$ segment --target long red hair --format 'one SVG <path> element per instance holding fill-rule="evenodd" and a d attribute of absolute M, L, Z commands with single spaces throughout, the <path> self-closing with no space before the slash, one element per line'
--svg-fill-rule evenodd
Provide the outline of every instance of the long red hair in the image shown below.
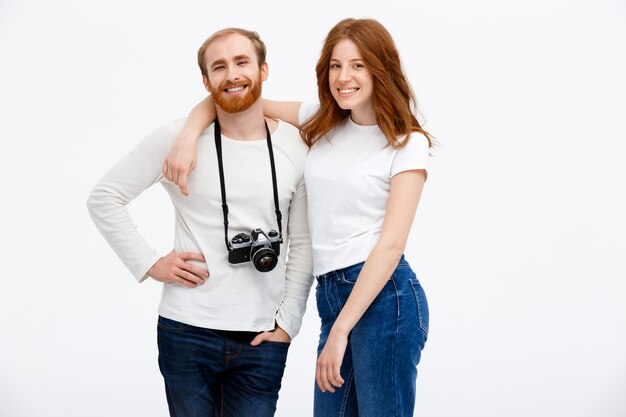
<path fill-rule="evenodd" d="M 399 148 L 406 144 L 412 132 L 420 132 L 427 138 L 431 147 L 433 142 L 430 134 L 423 129 L 415 116 L 416 102 L 413 91 L 403 72 L 398 51 L 390 34 L 378 21 L 371 19 L 355 19 L 349 18 L 341 21 L 334 26 L 326 37 L 321 54 L 316 66 L 318 91 L 320 106 L 318 111 L 305 123 L 301 126 L 301 134 L 306 143 L 311 146 L 350 115 L 350 110 L 342 110 L 333 98 L 329 85 L 329 66 L 333 48 L 339 41 L 350 39 L 360 51 L 365 63 L 373 78 L 373 97 L 372 102 L 377 124 L 392 147 Z"/>

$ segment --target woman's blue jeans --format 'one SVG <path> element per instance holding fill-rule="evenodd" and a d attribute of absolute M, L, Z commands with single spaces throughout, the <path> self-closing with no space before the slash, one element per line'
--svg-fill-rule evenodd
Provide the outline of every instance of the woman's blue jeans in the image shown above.
<path fill-rule="evenodd" d="M 417 368 L 428 334 L 429 314 L 425 293 L 410 266 L 403 256 L 392 276 L 349 335 L 347 348 L 341 368 L 341 374 L 346 383 L 334 393 L 322 392 L 316 385 L 314 401 L 314 417 L 412 417 L 415 403 Z M 317 277 L 318 284 L 316 291 L 317 305 L 322 324 L 318 349 L 318 356 L 322 351 L 335 320 L 350 294 L 363 265 L 361 263 Z"/>
<path fill-rule="evenodd" d="M 164 379 L 170 413 L 172 417 L 269 417 L 274 416 L 288 351 L 289 343 L 265 342 L 256 347 L 221 335 L 211 330 L 192 326 L 159 316 L 158 330 L 159 366 Z"/>

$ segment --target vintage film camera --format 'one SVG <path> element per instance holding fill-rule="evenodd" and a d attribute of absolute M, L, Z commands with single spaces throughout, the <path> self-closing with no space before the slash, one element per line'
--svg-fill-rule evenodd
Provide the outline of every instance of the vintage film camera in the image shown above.
<path fill-rule="evenodd" d="M 280 237 L 278 232 L 274 230 L 270 230 L 267 234 L 260 229 L 253 229 L 250 234 L 245 233 L 241 233 L 235 236 L 231 239 L 228 259 L 230 263 L 237 264 L 251 261 L 254 267 L 261 272 L 267 272 L 273 270 L 277 264 L 280 253 Z"/>

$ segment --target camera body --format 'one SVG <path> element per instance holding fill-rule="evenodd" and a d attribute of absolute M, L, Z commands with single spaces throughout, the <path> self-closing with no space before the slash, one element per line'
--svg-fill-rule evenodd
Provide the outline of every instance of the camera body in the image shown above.
<path fill-rule="evenodd" d="M 237 264 L 251 261 L 256 269 L 261 272 L 267 272 L 272 270 L 276 266 L 280 252 L 280 234 L 274 230 L 270 230 L 267 234 L 258 228 L 252 230 L 250 234 L 245 233 L 241 233 L 235 236 L 231 239 L 228 259 L 230 263 Z"/>

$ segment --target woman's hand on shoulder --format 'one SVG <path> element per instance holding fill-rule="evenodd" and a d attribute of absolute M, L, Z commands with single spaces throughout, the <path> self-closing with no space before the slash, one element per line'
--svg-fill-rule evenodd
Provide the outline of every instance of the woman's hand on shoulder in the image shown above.
<path fill-rule="evenodd" d="M 215 105 L 210 95 L 194 106 L 182 130 L 166 156 L 162 171 L 164 177 L 171 181 L 179 187 L 183 195 L 188 196 L 189 192 L 187 186 L 187 182 L 188 176 L 196 166 L 197 160 L 197 140 L 205 129 L 215 120 L 216 114 Z"/>
<path fill-rule="evenodd" d="M 195 169 L 197 162 L 197 139 L 184 135 L 180 135 L 170 149 L 166 156 L 162 171 L 164 177 L 179 187 L 183 195 L 188 196 L 189 192 L 187 187 L 188 175 Z"/>

